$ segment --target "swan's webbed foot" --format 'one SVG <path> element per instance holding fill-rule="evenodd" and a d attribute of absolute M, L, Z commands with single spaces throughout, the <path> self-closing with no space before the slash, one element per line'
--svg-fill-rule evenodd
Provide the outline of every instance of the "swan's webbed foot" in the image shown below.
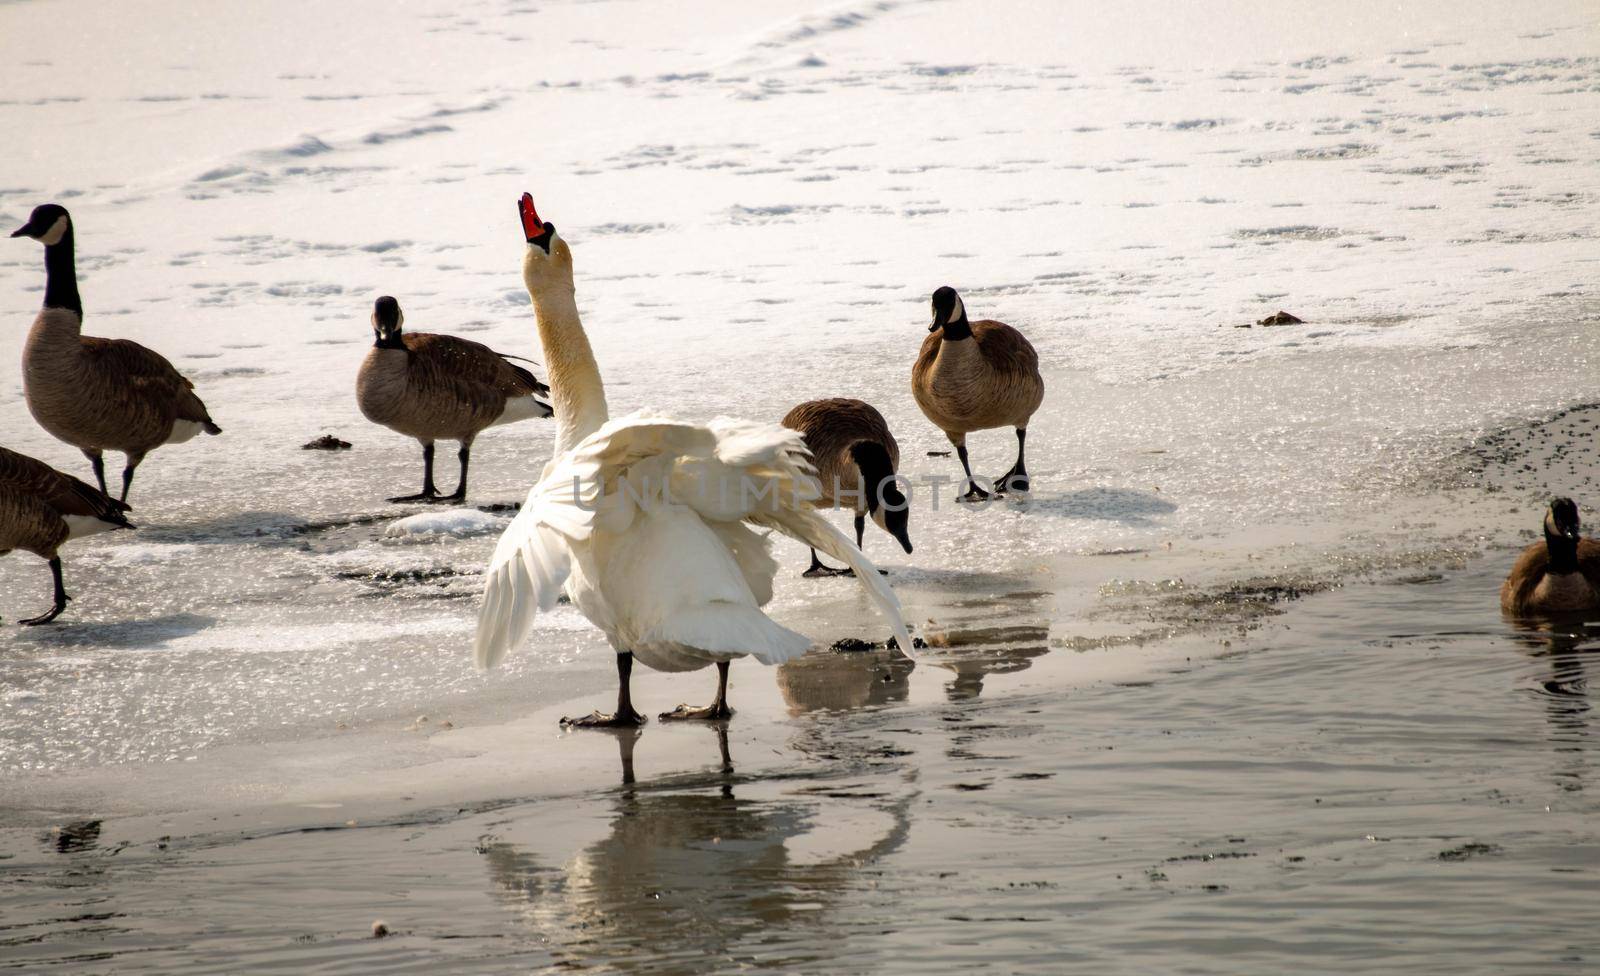
<path fill-rule="evenodd" d="M 563 716 L 559 722 L 562 728 L 637 728 L 645 724 L 647 718 L 630 708 L 625 711 L 621 710 L 614 713 L 602 713 L 597 710 L 588 715 L 575 718 Z"/>
<path fill-rule="evenodd" d="M 674 710 L 659 714 L 660 721 L 685 721 L 689 720 L 710 721 L 724 721 L 732 718 L 733 710 L 724 702 L 720 701 L 710 705 L 696 707 L 681 703 Z"/>

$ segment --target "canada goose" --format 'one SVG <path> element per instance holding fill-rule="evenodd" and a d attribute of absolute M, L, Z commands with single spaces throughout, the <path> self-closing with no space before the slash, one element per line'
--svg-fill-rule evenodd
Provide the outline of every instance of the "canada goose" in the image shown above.
<path fill-rule="evenodd" d="M 774 665 L 805 652 L 809 639 L 776 624 L 758 609 L 771 600 L 776 566 L 768 540 L 745 523 L 777 529 L 856 568 L 863 587 L 889 620 L 902 647 L 910 646 L 895 596 L 856 547 L 807 502 L 816 492 L 802 437 L 785 427 L 718 418 L 705 425 L 635 415 L 610 422 L 598 366 L 576 310 L 571 249 L 537 213 L 527 193 L 518 204 L 527 245 L 522 264 L 555 399 L 558 428 L 552 459 L 500 541 L 487 570 L 475 644 L 478 666 L 491 667 L 526 637 L 538 612 L 551 610 L 563 588 L 574 606 L 603 631 L 616 654 L 620 690 L 616 712 L 565 720 L 573 726 L 635 726 L 644 720 L 631 704 L 630 677 L 634 658 L 657 670 L 684 671 L 718 665 L 717 700 L 703 708 L 680 707 L 662 719 L 724 719 L 730 716 L 726 692 L 729 661 L 747 654 Z"/>
<path fill-rule="evenodd" d="M 0 447 L 0 557 L 14 549 L 23 549 L 48 561 L 54 584 L 54 607 L 41 616 L 20 621 L 24 625 L 44 624 L 58 617 L 70 599 L 64 588 L 59 547 L 69 539 L 108 530 L 132 527 L 124 514 L 130 507 L 87 484 L 35 459 Z"/>
<path fill-rule="evenodd" d="M 126 455 L 120 500 L 125 501 L 135 470 L 149 451 L 161 445 L 187 441 L 200 433 L 221 434 L 189 382 L 162 355 L 132 341 L 81 336 L 83 311 L 76 283 L 73 222 L 65 208 L 47 203 L 34 209 L 27 224 L 10 236 L 30 237 L 44 243 L 47 278 L 43 306 L 25 342 L 22 362 L 25 397 L 34 418 L 54 437 L 78 448 L 89 458 L 102 492 L 107 490 L 102 452 L 113 449 Z"/>
<path fill-rule="evenodd" d="M 899 460 L 899 448 L 880 412 L 858 399 L 831 398 L 808 401 L 795 407 L 782 418 L 781 425 L 801 432 L 816 467 L 822 495 L 815 503 L 822 508 L 844 507 L 846 500 L 855 512 L 856 546 L 861 548 L 867 516 L 898 540 L 908 555 L 913 549 L 908 533 L 908 503 L 894 479 Z M 853 569 L 823 566 L 813 547 L 810 566 L 802 575 L 808 577 L 853 575 Z"/>
<path fill-rule="evenodd" d="M 1576 504 L 1570 498 L 1556 498 L 1551 503 L 1543 521 L 1544 540 L 1526 547 L 1501 587 L 1500 598 L 1502 610 L 1510 614 L 1558 613 L 1600 609 L 1600 542 L 1580 538 L 1580 520 Z"/>
<path fill-rule="evenodd" d="M 1016 429 L 1018 456 L 1011 469 L 994 481 L 996 493 L 1029 491 L 1029 482 L 1023 461 L 1028 422 L 1043 400 L 1044 389 L 1037 354 L 1030 342 L 1014 328 L 994 320 L 969 321 L 961 299 L 954 289 L 945 285 L 932 294 L 933 319 L 912 371 L 914 397 L 924 414 L 944 432 L 956 449 L 970 487 L 960 500 L 977 501 L 990 496 L 974 482 L 965 444 L 968 432 L 1010 425 Z"/>
<path fill-rule="evenodd" d="M 390 498 L 390 502 L 461 502 L 466 498 L 470 450 L 475 437 L 486 428 L 534 417 L 551 417 L 553 408 L 536 397 L 550 392 L 530 371 L 509 361 L 509 357 L 478 343 L 448 335 L 403 332 L 404 315 L 394 297 L 377 298 L 371 318 L 376 340 L 358 372 L 356 388 L 360 408 L 366 419 L 418 440 L 423 447 L 424 483 L 420 494 Z M 436 438 L 459 441 L 460 479 L 454 494 L 439 496 L 433 480 L 434 444 Z"/>

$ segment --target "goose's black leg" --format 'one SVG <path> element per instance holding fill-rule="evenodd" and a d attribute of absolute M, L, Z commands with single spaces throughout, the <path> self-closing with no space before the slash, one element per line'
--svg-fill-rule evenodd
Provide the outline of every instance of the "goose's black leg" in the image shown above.
<path fill-rule="evenodd" d="M 821 578 L 839 576 L 853 576 L 853 571 L 848 567 L 840 568 L 830 567 L 821 563 L 815 549 L 811 548 L 811 566 L 801 574 L 806 578 Z"/>
<path fill-rule="evenodd" d="M 65 593 L 62 572 L 62 565 L 58 556 L 48 561 L 52 573 L 54 586 L 54 601 L 52 609 L 48 612 L 40 616 L 19 621 L 23 625 L 39 625 L 47 623 L 53 620 L 63 612 L 70 597 Z"/>
<path fill-rule="evenodd" d="M 681 703 L 674 711 L 661 713 L 659 717 L 662 721 L 677 720 L 696 720 L 719 721 L 729 719 L 733 714 L 727 703 L 727 685 L 730 662 L 722 661 L 717 663 L 719 675 L 718 687 L 714 703 L 708 706 L 694 707 Z"/>
<path fill-rule="evenodd" d="M 122 475 L 122 488 L 120 500 L 126 502 L 131 484 L 134 476 L 134 471 L 144 458 L 144 453 L 129 454 L 126 458 L 125 465 Z"/>
<path fill-rule="evenodd" d="M 465 501 L 467 493 L 468 469 L 471 449 L 469 444 L 463 444 L 458 451 L 458 458 L 460 465 L 460 475 L 457 489 L 452 495 L 439 497 L 438 501 L 445 502 L 461 502 Z"/>
<path fill-rule="evenodd" d="M 392 503 L 423 502 L 431 502 L 439 498 L 435 485 L 433 472 L 435 451 L 432 443 L 424 444 L 423 455 L 425 472 L 423 490 L 419 493 L 414 495 L 393 497 L 388 500 Z"/>
<path fill-rule="evenodd" d="M 1029 491 L 1029 481 L 1025 467 L 1024 459 L 1026 432 L 1026 428 L 1017 428 L 1016 433 L 1018 444 L 1018 455 L 1016 461 L 1010 470 L 997 479 L 996 488 L 997 493 L 1012 491 L 1025 493 Z"/>
<path fill-rule="evenodd" d="M 587 716 L 576 718 L 563 717 L 560 721 L 562 727 L 589 728 L 633 728 L 644 724 L 645 718 L 634 709 L 631 703 L 630 684 L 633 656 L 630 651 L 617 654 L 617 667 L 619 679 L 619 688 L 617 710 L 613 713 L 607 714 L 596 711 Z"/>
<path fill-rule="evenodd" d="M 965 443 L 956 444 L 958 456 L 964 470 L 969 490 L 959 497 L 957 501 L 968 502 L 982 501 L 990 497 L 990 493 L 982 489 L 976 484 L 971 471 L 968 453 Z"/>
<path fill-rule="evenodd" d="M 84 452 L 90 461 L 102 494 L 108 494 L 103 455 L 98 451 L 85 450 Z"/>

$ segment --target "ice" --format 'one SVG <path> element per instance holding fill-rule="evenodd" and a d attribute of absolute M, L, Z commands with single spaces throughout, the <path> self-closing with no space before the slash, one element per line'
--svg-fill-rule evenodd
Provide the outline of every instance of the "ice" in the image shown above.
<path fill-rule="evenodd" d="M 509 521 L 504 517 L 468 508 L 462 508 L 436 512 L 427 512 L 407 517 L 391 523 L 384 531 L 385 537 L 390 539 L 421 538 L 433 536 L 446 535 L 456 538 L 464 538 L 503 531 Z"/>
<path fill-rule="evenodd" d="M 609 649 L 569 606 L 556 609 L 502 672 L 475 673 L 467 655 L 481 572 L 507 515 L 468 509 L 416 514 L 383 501 L 421 486 L 417 443 L 364 421 L 353 392 L 375 295 L 397 295 L 412 330 L 462 333 L 512 354 L 541 359 L 520 275 L 515 200 L 526 189 L 575 248 L 579 301 L 617 416 L 651 403 L 685 418 L 778 418 L 803 398 L 859 395 L 882 410 L 901 444 L 903 472 L 920 484 L 960 472 L 907 390 L 934 287 L 956 285 L 973 315 L 1005 319 L 1032 338 L 1046 367 L 1047 398 L 1027 440 L 1034 499 L 971 511 L 923 487 L 911 519 L 914 558 L 869 526 L 865 550 L 892 571 L 920 625 L 1002 582 L 1084 594 L 1121 572 L 1080 565 L 1082 553 L 1175 549 L 1211 553 L 1218 573 L 1250 573 L 1257 534 L 1364 526 L 1369 550 L 1472 534 L 1429 477 L 1468 438 L 1590 395 L 1598 341 L 1593 251 L 1600 105 L 1592 8 L 1578 1 L 1527 9 L 1433 1 L 1390 7 L 1132 4 L 1114 18 L 1086 0 L 1010 4 L 1002 19 L 984 2 L 710 3 L 690 18 L 608 1 L 500 8 L 290 3 L 193 11 L 183 3 L 89 6 L 29 0 L 0 5 L 0 122 L 9 138 L 0 232 L 49 199 L 74 210 L 87 333 L 143 341 L 193 377 L 225 434 L 154 451 L 133 484 L 135 531 L 74 541 L 65 550 L 69 613 L 50 629 L 0 629 L 0 686 L 25 706 L 0 710 L 0 770 L 51 770 L 192 755 L 216 744 L 327 736 L 337 721 L 400 722 L 425 712 L 516 712 L 610 679 Z M 16 364 L 44 282 L 37 243 L 0 240 L 0 442 L 87 478 L 83 456 L 42 433 L 26 410 Z M 521 499 L 547 459 L 554 426 L 533 420 L 487 431 L 473 447 L 470 505 L 507 506 Z M 871 616 L 847 590 L 796 579 L 806 552 L 780 540 L 779 621 L 826 640 L 868 632 Z M 0 611 L 9 623 L 48 605 L 49 572 L 30 555 L 0 558 Z M 970 437 L 975 468 L 990 475 L 1010 465 L 1016 442 L 1002 429 Z M 1432 528 L 1371 529 L 1402 501 L 1435 509 Z M 336 454 L 298 449 L 322 431 L 355 444 Z M 1282 308 L 1305 326 L 1238 328 Z M 453 445 L 442 443 L 439 478 L 453 486 Z M 1084 622 L 1066 618 L 1053 636 L 1070 640 Z"/>

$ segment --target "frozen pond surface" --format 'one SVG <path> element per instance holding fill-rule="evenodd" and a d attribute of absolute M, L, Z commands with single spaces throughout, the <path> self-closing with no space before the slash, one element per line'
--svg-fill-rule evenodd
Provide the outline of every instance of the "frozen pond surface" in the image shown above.
<path fill-rule="evenodd" d="M 1592 957 L 1594 836 L 1586 820 L 1586 639 L 1546 651 L 1500 623 L 1488 594 L 1552 490 L 1595 504 L 1591 411 L 1529 433 L 1521 424 L 1594 398 L 1600 39 L 1590 5 L 1341 5 L 1324 13 L 1236 4 L 1197 11 L 1071 3 L 713 4 L 683 16 L 625 3 L 288 4 L 220 9 L 29 0 L 0 6 L 1 231 L 49 199 L 73 209 L 87 332 L 147 342 L 193 378 L 225 434 L 154 452 L 133 486 L 137 532 L 95 536 L 65 550 L 70 611 L 48 629 L 11 626 L 48 603 L 47 571 L 25 553 L 0 559 L 1 967 L 112 953 L 106 971 L 207 969 L 229 959 L 292 972 L 614 962 L 648 943 L 662 954 L 626 969 L 694 972 L 696 961 L 834 972 L 1044 959 L 1090 971 L 1177 969 L 1211 951 L 1239 962 L 1215 971 L 1391 968 L 1397 951 L 1412 968 L 1552 971 Z M 933 652 L 925 661 L 737 668 L 732 779 L 719 770 L 711 731 L 650 728 L 638 744 L 636 788 L 615 790 L 615 741 L 550 736 L 552 709 L 610 694 L 612 659 L 578 613 L 559 607 L 499 672 L 473 672 L 468 651 L 480 571 L 503 521 L 547 459 L 553 427 L 533 421 L 490 431 L 473 452 L 473 510 L 422 513 L 382 501 L 420 486 L 417 446 L 360 418 L 352 391 L 375 295 L 396 294 L 413 330 L 451 332 L 537 358 L 511 205 L 526 188 L 575 248 L 580 305 L 617 414 L 648 406 L 686 417 L 779 417 L 803 398 L 858 395 L 886 414 L 914 481 L 959 471 L 907 389 L 934 286 L 956 285 L 974 314 L 1016 324 L 1039 348 L 1049 391 L 1028 438 L 1033 500 L 971 512 L 922 496 L 912 516 L 913 557 L 868 534 Z M 45 281 L 36 243 L 0 242 L 0 443 L 86 477 L 88 463 L 36 427 L 16 366 Z M 805 551 L 785 542 L 776 618 L 828 644 L 880 628 L 851 585 L 798 579 Z M 640 675 L 637 692 L 652 708 L 702 694 L 708 678 Z M 1462 449 L 1510 425 L 1521 439 L 1485 480 Z M 971 438 L 980 473 L 1008 466 L 1015 442 L 1001 430 Z M 1256 629 L 1285 600 L 1312 593 L 1281 628 Z M 348 453 L 299 450 L 324 431 L 355 443 Z M 1283 308 L 1305 325 L 1238 328 Z M 406 939 L 358 941 L 380 915 Z M 352 818 L 381 829 L 300 834 Z M 636 896 L 652 907 L 611 927 Z"/>

